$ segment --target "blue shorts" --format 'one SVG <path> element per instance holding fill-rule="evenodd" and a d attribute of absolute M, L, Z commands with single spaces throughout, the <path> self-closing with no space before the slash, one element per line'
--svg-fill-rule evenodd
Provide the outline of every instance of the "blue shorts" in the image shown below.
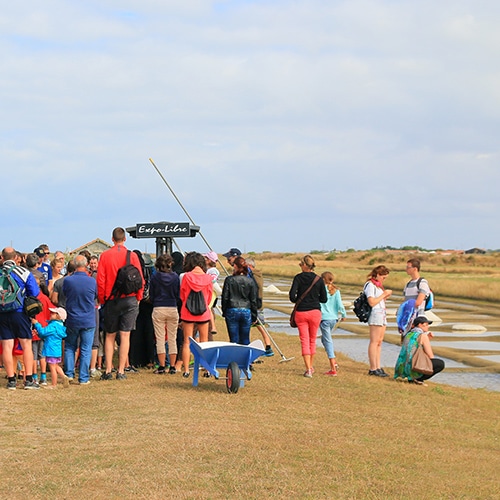
<path fill-rule="evenodd" d="M 28 316 L 23 312 L 11 311 L 13 312 L 6 312 L 0 313 L 0 340 L 11 340 L 16 338 L 25 339 L 32 339 L 32 329 L 31 322 Z"/>

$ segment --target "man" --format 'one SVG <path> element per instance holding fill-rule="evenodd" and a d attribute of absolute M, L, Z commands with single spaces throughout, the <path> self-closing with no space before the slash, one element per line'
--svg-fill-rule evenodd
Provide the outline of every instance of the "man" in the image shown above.
<path fill-rule="evenodd" d="M 105 306 L 104 313 L 104 329 L 106 333 L 105 344 L 106 371 L 101 375 L 101 380 L 112 380 L 112 366 L 115 340 L 118 332 L 120 338 L 118 371 L 116 376 L 117 380 L 127 379 L 124 372 L 129 351 L 130 341 L 130 331 L 134 328 L 139 309 L 139 303 L 143 297 L 144 285 L 144 279 L 142 286 L 137 292 L 125 295 L 119 293 L 113 294 L 113 288 L 120 268 L 126 265 L 128 251 L 124 244 L 126 240 L 126 234 L 124 228 L 118 227 L 113 230 L 112 239 L 114 246 L 101 254 L 97 275 L 97 282 L 99 303 Z M 137 268 L 142 278 L 141 264 L 136 252 L 130 252 L 130 263 Z"/>
<path fill-rule="evenodd" d="M 23 311 L 25 295 L 37 297 L 40 292 L 38 285 L 33 275 L 27 270 L 20 267 L 15 264 L 16 252 L 12 247 L 7 247 L 2 250 L 2 270 L 10 272 L 10 276 L 17 284 L 22 292 L 22 300 L 20 305 L 15 310 L 0 312 L 0 339 L 2 343 L 3 353 L 3 361 L 8 380 L 7 385 L 7 389 L 16 390 L 16 378 L 14 368 L 14 361 L 12 353 L 15 339 L 19 339 L 23 352 L 23 359 L 25 370 L 26 379 L 24 389 L 39 389 L 39 385 L 33 381 L 33 366 L 32 333 L 31 322 L 28 316 Z"/>
<path fill-rule="evenodd" d="M 97 273 L 99 261 L 99 259 L 96 255 L 92 255 L 89 260 L 89 273 L 93 278 L 97 278 Z"/>
<path fill-rule="evenodd" d="M 252 326 L 257 327 L 263 338 L 266 352 L 264 356 L 270 357 L 274 355 L 271 345 L 271 340 L 264 326 L 265 322 L 263 311 L 263 279 L 262 272 L 255 267 L 255 260 L 249 257 L 245 259 L 247 265 L 250 271 L 249 276 L 252 276 L 257 285 L 258 289 L 258 319 Z"/>
<path fill-rule="evenodd" d="M 407 261 L 406 270 L 407 274 L 411 277 L 410 281 L 405 286 L 403 292 L 405 300 L 414 299 L 416 300 L 415 306 L 417 310 L 416 312 L 416 316 L 425 316 L 425 300 L 431 291 L 428 283 L 426 279 L 420 277 L 420 259 L 413 258 Z"/>
<path fill-rule="evenodd" d="M 222 255 L 227 259 L 228 265 L 233 266 L 234 261 L 237 257 L 242 255 L 241 251 L 237 248 L 232 248 L 227 252 Z"/>
<path fill-rule="evenodd" d="M 49 257 L 50 253 L 49 249 L 48 249 L 47 245 L 40 245 L 39 247 L 35 248 L 33 253 L 35 253 L 39 259 L 38 264 L 37 270 L 41 272 L 44 276 L 47 286 L 49 286 L 49 282 L 53 279 L 52 273 L 52 269 L 50 265 L 47 261 Z"/>
<path fill-rule="evenodd" d="M 94 334 L 96 325 L 95 304 L 97 297 L 97 288 L 96 281 L 87 274 L 87 260 L 83 255 L 79 255 L 74 258 L 75 273 L 63 278 L 64 280 L 62 289 L 65 297 L 67 317 L 66 322 L 67 335 L 64 350 L 64 371 L 70 380 L 74 379 L 75 373 L 75 353 L 80 347 L 80 357 L 79 380 L 80 386 L 89 384 L 89 372 Z"/>

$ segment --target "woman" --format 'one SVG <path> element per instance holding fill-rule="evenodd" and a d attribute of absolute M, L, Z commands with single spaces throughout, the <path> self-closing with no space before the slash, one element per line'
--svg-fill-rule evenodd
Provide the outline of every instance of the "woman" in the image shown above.
<path fill-rule="evenodd" d="M 382 265 L 375 267 L 367 277 L 368 281 L 365 283 L 364 290 L 369 304 L 372 309 L 368 320 L 370 339 L 368 350 L 368 355 L 370 367 L 368 374 L 372 376 L 387 377 L 389 376 L 381 367 L 381 348 L 387 324 L 386 315 L 386 305 L 385 300 L 392 295 L 392 290 L 385 290 L 383 284 L 389 273 L 389 269 Z"/>
<path fill-rule="evenodd" d="M 444 361 L 438 358 L 435 358 L 430 344 L 430 339 L 434 336 L 429 330 L 429 325 L 433 323 L 423 316 L 419 316 L 414 320 L 413 327 L 404 337 L 400 353 L 395 368 L 394 378 L 407 378 L 410 383 L 415 383 L 421 385 L 426 385 L 423 381 L 432 377 L 443 370 L 445 366 Z M 423 346 L 424 351 L 431 359 L 433 367 L 433 373 L 429 375 L 425 375 L 412 370 L 412 365 L 413 357 L 420 345 Z"/>
<path fill-rule="evenodd" d="M 193 336 L 195 324 L 199 334 L 200 343 L 208 341 L 208 336 L 209 324 L 211 316 L 209 305 L 212 297 L 213 288 L 211 276 L 206 274 L 206 265 L 204 256 L 197 252 L 191 252 L 186 254 L 184 261 L 184 272 L 180 287 L 180 299 L 182 303 L 180 317 L 183 324 L 183 329 L 184 339 L 182 351 L 182 359 L 184 367 L 183 377 L 187 378 L 190 374 L 189 369 L 190 351 L 189 338 Z M 188 308 L 188 298 L 193 291 L 193 294 L 201 292 L 204 302 L 204 311 L 200 314 L 193 314 Z"/>
<path fill-rule="evenodd" d="M 326 289 L 323 282 L 320 277 L 313 272 L 315 265 L 314 258 L 310 255 L 306 255 L 300 260 L 299 265 L 302 272 L 296 275 L 293 280 L 291 288 L 289 292 L 289 298 L 292 303 L 296 303 L 300 301 L 296 308 L 295 320 L 299 331 L 299 336 L 301 344 L 302 355 L 306 369 L 304 373 L 304 377 L 311 378 L 314 372 L 313 362 L 316 349 L 316 338 L 321 319 L 321 312 L 320 303 L 327 303 L 327 297 Z"/>
<path fill-rule="evenodd" d="M 222 293 L 222 312 L 225 319 L 230 341 L 231 342 L 246 345 L 250 344 L 250 331 L 252 323 L 257 320 L 257 305 L 258 289 L 255 280 L 248 276 L 248 267 L 244 258 L 238 255 L 233 263 L 233 275 L 225 278 Z"/>
<path fill-rule="evenodd" d="M 320 325 L 321 335 L 321 341 L 324 347 L 330 363 L 330 370 L 324 373 L 332 377 L 337 375 L 337 366 L 332 338 L 332 331 L 338 321 L 343 321 L 346 316 L 346 311 L 341 298 L 340 291 L 334 284 L 334 277 L 332 273 L 327 271 L 321 274 L 327 293 L 327 302 L 320 304 L 321 310 L 321 321 Z"/>
<path fill-rule="evenodd" d="M 153 306 L 152 318 L 156 342 L 156 349 L 159 365 L 158 369 L 153 373 L 162 374 L 166 373 L 166 359 L 165 336 L 167 333 L 168 343 L 168 351 L 170 362 L 169 374 L 176 374 L 177 342 L 177 333 L 179 318 L 177 306 L 180 299 L 180 283 L 179 276 L 172 270 L 173 260 L 171 256 L 167 254 L 163 254 L 158 257 L 155 263 L 155 267 L 158 271 L 153 274 L 150 280 L 149 291 L 149 298 Z"/>

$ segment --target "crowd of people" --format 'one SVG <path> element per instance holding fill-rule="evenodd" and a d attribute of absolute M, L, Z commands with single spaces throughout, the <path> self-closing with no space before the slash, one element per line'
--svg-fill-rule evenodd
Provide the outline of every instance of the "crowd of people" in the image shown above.
<path fill-rule="evenodd" d="M 274 356 L 263 313 L 263 278 L 252 257 L 244 258 L 237 247 L 223 254 L 232 270 L 224 280 L 222 290 L 219 285 L 218 256 L 213 250 L 203 255 L 197 252 L 164 254 L 157 256 L 154 266 L 149 256 L 125 247 L 126 235 L 124 228 L 116 227 L 112 234 L 113 246 L 98 257 L 84 250 L 67 262 L 63 252 L 56 251 L 50 261 L 51 252 L 46 244 L 39 245 L 32 253 L 23 254 L 10 247 L 3 248 L 1 259 L 3 287 L 0 309 L 0 344 L 8 389 L 15 390 L 21 377 L 25 389 L 56 388 L 59 382 L 66 388 L 72 383 L 88 386 L 92 378 L 103 380 L 125 380 L 128 373 L 137 371 L 138 367 L 152 368 L 156 375 L 181 373 L 184 378 L 190 378 L 190 338 L 196 337 L 199 342 L 211 341 L 217 333 L 214 311 L 218 309 L 224 318 L 230 342 L 246 345 L 250 343 L 251 328 L 255 327 L 262 337 L 266 356 Z M 315 371 L 316 339 L 319 331 L 330 366 L 324 375 L 336 377 L 338 369 L 331 332 L 346 318 L 346 311 L 332 273 L 328 271 L 319 276 L 314 272 L 315 262 L 311 255 L 305 255 L 299 262 L 301 272 L 293 278 L 288 298 L 295 304 L 295 316 L 305 368 L 304 377 L 311 378 Z M 430 344 L 429 322 L 424 314 L 425 300 L 430 291 L 428 281 L 420 277 L 420 261 L 411 258 L 406 269 L 411 278 L 404 290 L 405 299 L 415 300 L 416 317 L 412 326 L 404 335 L 394 377 L 401 377 L 419 385 L 444 368 L 444 362 L 434 357 Z M 386 300 L 393 293 L 382 285 L 390 270 L 380 264 L 369 274 L 364 289 L 371 311 L 368 321 L 370 339 L 368 348 L 369 376 L 388 377 L 380 362 L 382 343 L 386 327 Z M 412 369 L 412 358 L 420 345 L 432 361 L 433 374 L 419 374 Z M 40 309 L 33 318 L 26 310 L 27 298 L 37 297 Z M 47 365 L 51 376 L 50 385 L 47 380 Z"/>
<path fill-rule="evenodd" d="M 151 368 L 157 375 L 182 373 L 183 377 L 189 378 L 191 356 L 188 339 L 195 337 L 201 342 L 212 340 L 217 333 L 214 312 L 220 295 L 230 341 L 247 345 L 250 341 L 250 328 L 256 325 L 263 334 L 266 357 L 274 355 L 264 324 L 262 309 L 262 279 L 252 258 L 249 266 L 235 247 L 224 255 L 234 270 L 222 289 L 218 286 L 217 254 L 213 251 L 203 254 L 195 252 L 158 255 L 153 267 L 151 259 L 137 250 L 131 251 L 125 247 L 126 235 L 124 228 L 117 227 L 112 232 L 113 246 L 98 257 L 84 250 L 67 262 L 62 252 L 54 252 L 52 261 L 48 245 L 39 245 L 32 253 L 24 254 L 9 247 L 3 249 L 1 258 L 2 274 L 16 286 L 19 301 L 10 308 L 0 310 L 1 365 L 5 368 L 8 389 L 15 390 L 21 378 L 25 389 L 54 388 L 60 383 L 66 388 L 70 384 L 89 385 L 92 378 L 103 380 L 124 380 L 140 366 Z M 40 311 L 31 319 L 27 312 L 25 302 L 26 297 L 36 297 L 40 303 Z M 51 376 L 50 385 L 47 381 L 47 366 Z"/>

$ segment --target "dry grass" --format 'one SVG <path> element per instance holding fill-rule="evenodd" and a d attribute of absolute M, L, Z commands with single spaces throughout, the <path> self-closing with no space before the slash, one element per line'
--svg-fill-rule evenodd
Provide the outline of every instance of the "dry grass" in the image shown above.
<path fill-rule="evenodd" d="M 500 255 L 496 253 L 485 255 L 462 255 L 444 256 L 436 254 L 417 254 L 423 264 L 421 274 L 428 279 L 435 294 L 441 297 L 481 300 L 495 302 L 500 299 Z M 328 270 L 333 272 L 337 283 L 341 285 L 362 286 L 368 273 L 377 265 L 385 264 L 391 272 L 386 282 L 387 287 L 398 291 L 402 290 L 409 278 L 405 271 L 406 261 L 415 255 L 408 253 L 391 253 L 380 251 L 378 252 L 345 252 L 333 254 L 314 254 L 318 273 Z M 280 254 L 264 253 L 255 255 L 259 267 L 267 276 L 292 277 L 300 271 L 298 263 L 303 254 Z"/>
<path fill-rule="evenodd" d="M 497 472 L 500 465 L 499 426 L 500 394 L 484 391 L 433 385 L 423 387 L 366 377 L 366 366 L 340 356 L 341 371 L 336 379 L 322 376 L 328 362 L 323 352 L 318 352 L 317 373 L 312 379 L 304 379 L 298 339 L 278 334 L 274 336 L 287 356 L 296 356 L 290 363 L 279 363 L 278 355 L 257 365 L 253 380 L 235 395 L 226 394 L 223 381 L 202 379 L 197 389 L 178 375 L 157 376 L 146 370 L 123 381 L 96 382 L 87 387 L 74 386 L 56 391 L 0 391 L 0 443 L 3 465 L 0 476 L 4 498 L 146 498 L 215 499 L 238 498 L 297 498 L 316 499 L 459 498 L 492 499 L 498 496 Z"/>

